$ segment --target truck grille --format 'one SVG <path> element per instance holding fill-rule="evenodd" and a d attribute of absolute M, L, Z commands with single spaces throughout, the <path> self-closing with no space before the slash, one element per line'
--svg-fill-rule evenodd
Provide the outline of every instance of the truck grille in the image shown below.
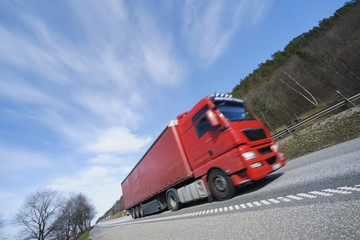
<path fill-rule="evenodd" d="M 264 139 L 266 138 L 266 135 L 263 129 L 261 128 L 252 128 L 254 129 L 250 129 L 242 130 L 242 131 L 250 141 L 254 141 Z"/>
<path fill-rule="evenodd" d="M 273 156 L 273 157 L 266 159 L 266 162 L 270 165 L 274 164 L 276 161 L 276 156 Z"/>
<path fill-rule="evenodd" d="M 259 151 L 261 155 L 265 155 L 271 153 L 272 151 L 270 146 L 267 147 L 265 147 L 257 150 Z"/>

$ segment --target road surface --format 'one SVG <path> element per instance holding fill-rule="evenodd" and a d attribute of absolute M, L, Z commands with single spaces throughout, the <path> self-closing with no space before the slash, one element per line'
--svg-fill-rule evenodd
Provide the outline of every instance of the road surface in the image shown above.
<path fill-rule="evenodd" d="M 360 138 L 359 138 L 289 161 L 286 166 L 275 172 L 262 181 L 248 184 L 239 188 L 236 196 L 230 200 L 209 202 L 205 201 L 187 205 L 176 212 L 168 211 L 143 218 L 134 220 L 128 217 L 102 223 L 94 227 L 90 234 L 93 240 L 136 239 L 360 239 Z"/>

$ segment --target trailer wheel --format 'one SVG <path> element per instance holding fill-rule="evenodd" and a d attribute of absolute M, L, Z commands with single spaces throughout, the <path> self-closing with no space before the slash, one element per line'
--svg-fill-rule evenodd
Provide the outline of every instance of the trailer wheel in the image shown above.
<path fill-rule="evenodd" d="M 225 200 L 230 198 L 234 195 L 235 191 L 235 188 L 232 182 L 228 176 L 222 171 L 218 169 L 213 169 L 210 173 L 208 177 L 208 181 L 211 192 L 214 197 L 218 200 Z"/>
<path fill-rule="evenodd" d="M 135 214 L 136 218 L 140 218 L 141 217 L 140 214 L 140 210 L 138 206 L 136 207 L 135 208 Z"/>
<path fill-rule="evenodd" d="M 133 219 L 137 219 L 136 218 L 135 208 L 131 208 L 133 209 L 130 209 L 130 213 Z"/>
<path fill-rule="evenodd" d="M 145 214 L 144 209 L 142 205 L 139 206 L 139 211 L 140 217 L 145 217 Z"/>
<path fill-rule="evenodd" d="M 177 211 L 180 207 L 180 201 L 176 190 L 174 189 L 169 189 L 167 193 L 167 200 L 168 208 L 172 211 Z"/>

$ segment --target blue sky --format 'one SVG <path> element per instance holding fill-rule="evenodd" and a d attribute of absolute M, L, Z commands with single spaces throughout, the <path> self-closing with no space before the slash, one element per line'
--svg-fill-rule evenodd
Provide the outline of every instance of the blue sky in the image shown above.
<path fill-rule="evenodd" d="M 347 1 L 336 0 L 266 0 L 210 1 L 49 1 L 43 0 L 20 1 L 0 0 L 0 213 L 7 221 L 13 217 L 26 195 L 41 187 L 50 187 L 66 192 L 82 192 L 92 199 L 100 216 L 121 196 L 121 182 L 169 120 L 190 109 L 198 100 L 214 92 L 231 92 L 234 86 L 260 64 L 270 58 L 272 53 L 283 49 L 291 39 L 309 30 L 322 19 L 330 16 Z"/>

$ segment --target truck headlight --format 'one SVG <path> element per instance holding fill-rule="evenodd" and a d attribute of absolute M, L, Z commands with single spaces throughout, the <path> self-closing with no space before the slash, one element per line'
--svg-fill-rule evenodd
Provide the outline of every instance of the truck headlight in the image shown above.
<path fill-rule="evenodd" d="M 274 152 L 278 152 L 279 151 L 279 147 L 277 143 L 275 143 L 275 144 L 271 146 L 272 151 Z"/>
<path fill-rule="evenodd" d="M 245 160 L 249 160 L 253 159 L 257 157 L 255 153 L 253 151 L 249 151 L 244 153 L 243 152 L 242 156 Z"/>
<path fill-rule="evenodd" d="M 250 165 L 251 168 L 255 168 L 263 166 L 263 163 L 261 162 L 257 162 Z"/>

